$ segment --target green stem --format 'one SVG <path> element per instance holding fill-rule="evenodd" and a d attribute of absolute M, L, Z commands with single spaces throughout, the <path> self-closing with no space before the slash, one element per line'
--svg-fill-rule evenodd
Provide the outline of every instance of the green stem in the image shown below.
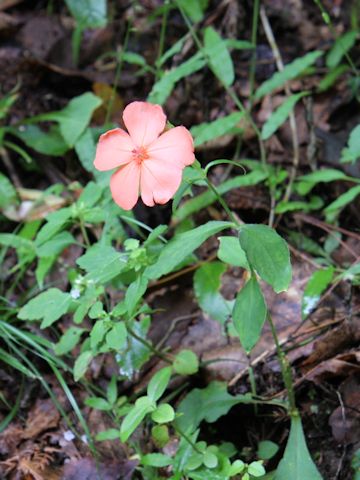
<path fill-rule="evenodd" d="M 257 42 L 257 37 L 259 17 L 260 4 L 260 0 L 254 0 L 253 15 L 252 21 L 252 25 L 251 42 L 253 46 L 253 50 L 250 67 L 249 83 L 250 85 L 250 109 L 251 111 L 253 100 L 254 89 L 255 81 L 255 76 L 257 56 L 256 48 Z"/>
<path fill-rule="evenodd" d="M 172 365 L 172 361 L 167 357 L 169 356 L 165 355 L 160 351 L 155 348 L 152 344 L 148 342 L 140 336 L 136 334 L 132 328 L 130 327 L 129 322 L 126 322 L 126 328 L 129 334 L 134 338 L 145 346 L 156 355 L 167 363 Z"/>
<path fill-rule="evenodd" d="M 84 221 L 81 215 L 79 218 L 79 224 L 82 235 L 85 243 L 87 247 L 90 247 L 91 245 L 86 229 Z"/>
<path fill-rule="evenodd" d="M 271 316 L 269 312 L 267 317 L 275 344 L 280 365 L 283 379 L 288 395 L 289 408 L 289 412 L 291 416 L 298 416 L 298 411 L 296 405 L 295 398 L 295 394 L 292 375 L 291 368 L 290 364 L 280 344 L 276 329 Z"/>
<path fill-rule="evenodd" d="M 176 432 L 188 442 L 197 453 L 201 454 L 204 453 L 200 451 L 196 445 L 190 438 L 189 436 L 182 431 L 179 427 L 174 425 L 174 428 Z"/>
<path fill-rule="evenodd" d="M 167 21 L 169 9 L 168 10 L 169 0 L 165 0 L 163 6 L 164 10 L 163 12 L 161 28 L 159 41 L 159 45 L 157 59 L 155 63 L 156 67 L 156 71 L 155 76 L 156 80 L 158 80 L 160 76 L 161 70 L 160 66 L 160 62 L 159 62 L 164 50 L 165 39 L 165 35 L 167 26 Z"/>

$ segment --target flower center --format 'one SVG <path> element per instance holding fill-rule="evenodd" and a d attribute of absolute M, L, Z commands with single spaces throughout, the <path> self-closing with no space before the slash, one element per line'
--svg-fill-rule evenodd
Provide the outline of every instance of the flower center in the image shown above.
<path fill-rule="evenodd" d="M 146 150 L 146 148 L 141 146 L 132 150 L 133 159 L 139 164 L 140 164 L 145 160 L 149 158 L 149 156 Z"/>

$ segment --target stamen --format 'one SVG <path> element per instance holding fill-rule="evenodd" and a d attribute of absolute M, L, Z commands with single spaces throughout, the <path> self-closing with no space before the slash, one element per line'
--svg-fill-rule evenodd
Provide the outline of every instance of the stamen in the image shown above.
<path fill-rule="evenodd" d="M 146 149 L 143 147 L 139 147 L 134 149 L 133 148 L 132 152 L 134 160 L 139 164 L 140 164 L 145 160 L 149 158 L 149 156 Z"/>

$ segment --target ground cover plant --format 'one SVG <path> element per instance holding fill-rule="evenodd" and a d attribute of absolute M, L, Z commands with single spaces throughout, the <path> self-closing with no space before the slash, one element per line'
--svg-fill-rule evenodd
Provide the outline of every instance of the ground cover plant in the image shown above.
<path fill-rule="evenodd" d="M 0 478 L 19 479 L 210 479 L 319 480 L 360 478 L 359 353 L 359 251 L 360 140 L 358 46 L 360 1 L 177 0 L 117 1 L 96 0 L 34 1 L 4 0 L 0 4 L 0 330 Z"/>

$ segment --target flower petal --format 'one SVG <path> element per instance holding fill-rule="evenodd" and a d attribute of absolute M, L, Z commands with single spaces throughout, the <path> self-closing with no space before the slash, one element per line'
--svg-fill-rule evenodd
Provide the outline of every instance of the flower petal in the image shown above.
<path fill-rule="evenodd" d="M 170 161 L 174 164 L 185 166 L 191 165 L 195 161 L 193 139 L 189 131 L 184 126 L 180 126 L 171 129 L 164 133 L 150 145 L 147 150 L 150 156 L 164 161 Z"/>
<path fill-rule="evenodd" d="M 161 106 L 159 105 L 155 105 L 145 102 L 133 102 L 124 109 L 123 118 L 125 125 L 133 141 L 136 145 L 138 147 L 147 145 L 154 141 L 160 134 L 164 130 L 166 122 L 166 117 Z"/>
<path fill-rule="evenodd" d="M 154 206 L 155 203 L 164 204 L 170 200 L 176 192 L 180 185 L 182 178 L 182 172 L 183 168 L 176 165 L 153 158 L 144 161 L 141 166 L 140 187 L 141 195 L 143 202 L 148 206 Z"/>
<path fill-rule="evenodd" d="M 101 135 L 97 146 L 96 155 L 94 162 L 94 165 L 97 170 L 104 171 L 109 170 L 130 162 L 133 156 L 132 151 L 135 147 L 128 133 L 118 127 Z"/>
<path fill-rule="evenodd" d="M 139 193 L 140 171 L 139 165 L 135 162 L 130 162 L 113 174 L 110 180 L 110 187 L 113 199 L 120 207 L 126 210 L 130 210 L 134 207 L 138 200 Z"/>

